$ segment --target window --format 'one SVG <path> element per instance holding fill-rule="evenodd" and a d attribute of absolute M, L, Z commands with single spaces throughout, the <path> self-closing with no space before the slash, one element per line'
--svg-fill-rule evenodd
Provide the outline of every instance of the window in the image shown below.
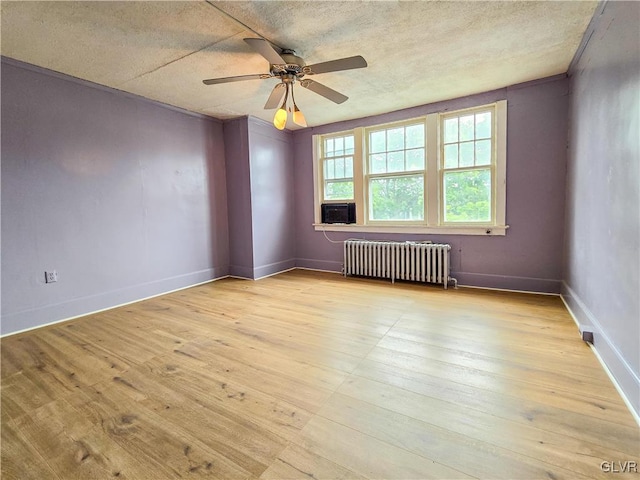
<path fill-rule="evenodd" d="M 475 223 L 490 223 L 492 219 L 492 186 L 495 182 L 495 160 L 492 131 L 493 109 L 443 116 L 441 121 L 442 145 L 441 185 L 442 197 L 441 202 L 443 223 Z"/>
<path fill-rule="evenodd" d="M 368 215 L 369 221 L 424 221 L 425 141 L 425 122 L 421 121 L 413 124 L 366 129 L 366 149 L 367 155 L 366 176 Z"/>
<path fill-rule="evenodd" d="M 353 164 L 354 148 L 354 135 L 345 135 L 343 136 L 332 136 L 323 138 L 321 149 L 323 188 L 323 196 L 324 200 L 354 200 Z"/>
<path fill-rule="evenodd" d="M 447 233 L 504 235 L 507 227 L 505 223 L 506 133 L 506 100 L 494 104 L 453 112 L 430 114 L 424 117 L 396 123 L 359 128 L 346 132 L 314 136 L 315 151 L 316 229 L 334 230 L 422 233 Z M 319 225 L 320 203 L 352 201 L 356 204 L 356 225 Z"/>

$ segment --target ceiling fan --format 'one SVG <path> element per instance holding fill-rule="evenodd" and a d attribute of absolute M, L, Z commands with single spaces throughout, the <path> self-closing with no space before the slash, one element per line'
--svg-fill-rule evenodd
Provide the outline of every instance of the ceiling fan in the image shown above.
<path fill-rule="evenodd" d="M 293 96 L 293 86 L 296 81 L 302 86 L 338 104 L 345 102 L 349 97 L 304 76 L 367 67 L 365 59 L 361 56 L 354 56 L 310 65 L 306 65 L 303 59 L 295 55 L 295 51 L 286 48 L 279 52 L 266 40 L 259 38 L 245 38 L 244 41 L 263 57 L 269 61 L 270 67 L 269 73 L 236 76 L 203 80 L 204 84 L 209 85 L 247 80 L 277 78 L 281 81 L 273 89 L 264 107 L 266 109 L 273 109 L 280 106 L 274 118 L 274 125 L 281 130 L 285 128 L 287 117 L 287 103 L 290 92 L 293 105 L 293 121 L 303 127 L 307 126 L 304 116 L 295 103 Z"/>

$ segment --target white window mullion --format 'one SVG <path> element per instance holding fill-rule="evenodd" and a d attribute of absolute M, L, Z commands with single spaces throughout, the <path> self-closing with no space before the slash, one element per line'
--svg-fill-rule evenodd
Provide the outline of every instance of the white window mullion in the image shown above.
<path fill-rule="evenodd" d="M 315 193 L 314 198 L 314 222 L 318 225 L 321 221 L 321 210 L 320 206 L 322 202 L 324 193 L 324 179 L 320 169 L 324 168 L 321 162 L 322 155 L 320 149 L 323 141 L 322 137 L 317 136 L 313 136 L 313 173 L 314 189 Z"/>
<path fill-rule="evenodd" d="M 425 194 L 426 222 L 428 226 L 434 226 L 439 224 L 439 200 L 440 196 L 439 191 L 440 179 L 439 162 L 440 154 L 439 127 L 438 114 L 429 114 L 426 118 L 426 163 L 425 186 Z"/>
<path fill-rule="evenodd" d="M 506 165 L 507 161 L 506 157 L 507 127 L 507 100 L 501 100 L 496 103 L 496 149 L 495 186 L 494 190 L 495 198 L 494 204 L 495 208 L 495 224 L 501 226 L 506 224 Z"/>
<path fill-rule="evenodd" d="M 354 159 L 353 163 L 354 177 L 354 197 L 356 205 L 356 224 L 360 224 L 363 225 L 367 223 L 365 214 L 366 194 L 364 186 L 365 176 L 365 164 L 366 160 L 364 158 L 363 139 L 364 133 L 362 128 L 356 128 L 354 131 Z"/>

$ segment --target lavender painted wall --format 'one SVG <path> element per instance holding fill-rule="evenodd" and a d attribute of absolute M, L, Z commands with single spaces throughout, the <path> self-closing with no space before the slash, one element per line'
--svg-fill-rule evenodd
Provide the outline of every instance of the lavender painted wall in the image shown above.
<path fill-rule="evenodd" d="M 312 135 L 412 118 L 434 112 L 472 107 L 504 99 L 508 100 L 507 149 L 507 223 L 510 227 L 505 237 L 464 236 L 460 235 L 402 235 L 329 232 L 328 236 L 333 240 L 343 240 L 350 237 L 410 240 L 428 239 L 452 244 L 452 271 L 461 284 L 489 287 L 556 293 L 560 291 L 562 256 L 568 93 L 568 81 L 563 75 L 468 97 L 367 118 L 298 131 L 294 133 L 295 178 L 296 192 L 296 254 L 298 266 L 339 271 L 342 263 L 342 246 L 327 241 L 321 232 L 314 231 L 312 151 Z"/>
<path fill-rule="evenodd" d="M 226 275 L 229 261 L 225 173 L 222 123 L 189 114 L 128 95 L 3 58 L 2 65 L 2 205 L 2 334 L 8 333 L 100 309 Z M 57 269 L 60 281 L 52 284 L 44 283 L 44 270 Z"/>
<path fill-rule="evenodd" d="M 254 261 L 253 254 L 252 207 L 252 203 L 249 152 L 248 118 L 244 117 L 224 122 L 224 143 L 225 147 L 228 218 L 230 245 L 229 244 L 230 262 L 229 273 L 234 276 L 245 278 L 253 278 Z"/>
<path fill-rule="evenodd" d="M 594 345 L 623 390 L 636 412 L 640 415 L 640 224 L 640 32 L 640 3 L 609 1 L 595 16 L 585 37 L 589 39 L 580 57 L 574 60 L 570 75 L 571 94 L 567 192 L 566 245 L 563 295 L 581 325 L 594 329 Z"/>
<path fill-rule="evenodd" d="M 293 218 L 294 204 L 294 170 L 291 143 L 291 133 L 284 131 L 279 131 L 271 124 L 252 117 L 248 119 L 251 196 L 252 209 L 251 216 L 253 239 L 253 253 L 254 265 L 253 278 L 258 278 L 295 267 L 295 235 Z"/>
<path fill-rule="evenodd" d="M 295 267 L 295 236 L 293 218 L 294 182 L 291 146 L 291 133 L 284 131 L 278 131 L 270 124 L 254 117 L 244 117 L 224 122 L 226 155 L 230 250 L 230 274 L 241 278 L 255 279 Z"/>

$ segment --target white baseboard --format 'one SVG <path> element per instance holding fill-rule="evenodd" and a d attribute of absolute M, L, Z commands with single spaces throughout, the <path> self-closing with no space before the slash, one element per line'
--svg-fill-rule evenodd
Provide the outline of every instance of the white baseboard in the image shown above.
<path fill-rule="evenodd" d="M 319 272 L 335 274 L 342 276 L 344 276 L 343 275 L 340 271 L 321 269 L 305 267 L 298 266 L 294 269 L 299 270 L 314 271 Z"/>
<path fill-rule="evenodd" d="M 636 422 L 640 425 L 640 379 L 614 344 L 603 329 L 600 323 L 574 291 L 563 281 L 563 291 L 561 298 L 580 332 L 584 330 L 592 330 L 594 337 L 594 344 L 590 345 L 592 350 L 630 411 Z"/>
<path fill-rule="evenodd" d="M 207 283 L 227 277 L 228 275 L 215 276 L 215 269 L 208 269 L 203 271 L 175 277 L 106 293 L 72 300 L 58 304 L 50 305 L 36 309 L 24 311 L 2 316 L 2 331 L 1 338 L 68 321 L 85 316 L 109 310 Z M 53 318 L 56 320 L 47 320 Z"/>

